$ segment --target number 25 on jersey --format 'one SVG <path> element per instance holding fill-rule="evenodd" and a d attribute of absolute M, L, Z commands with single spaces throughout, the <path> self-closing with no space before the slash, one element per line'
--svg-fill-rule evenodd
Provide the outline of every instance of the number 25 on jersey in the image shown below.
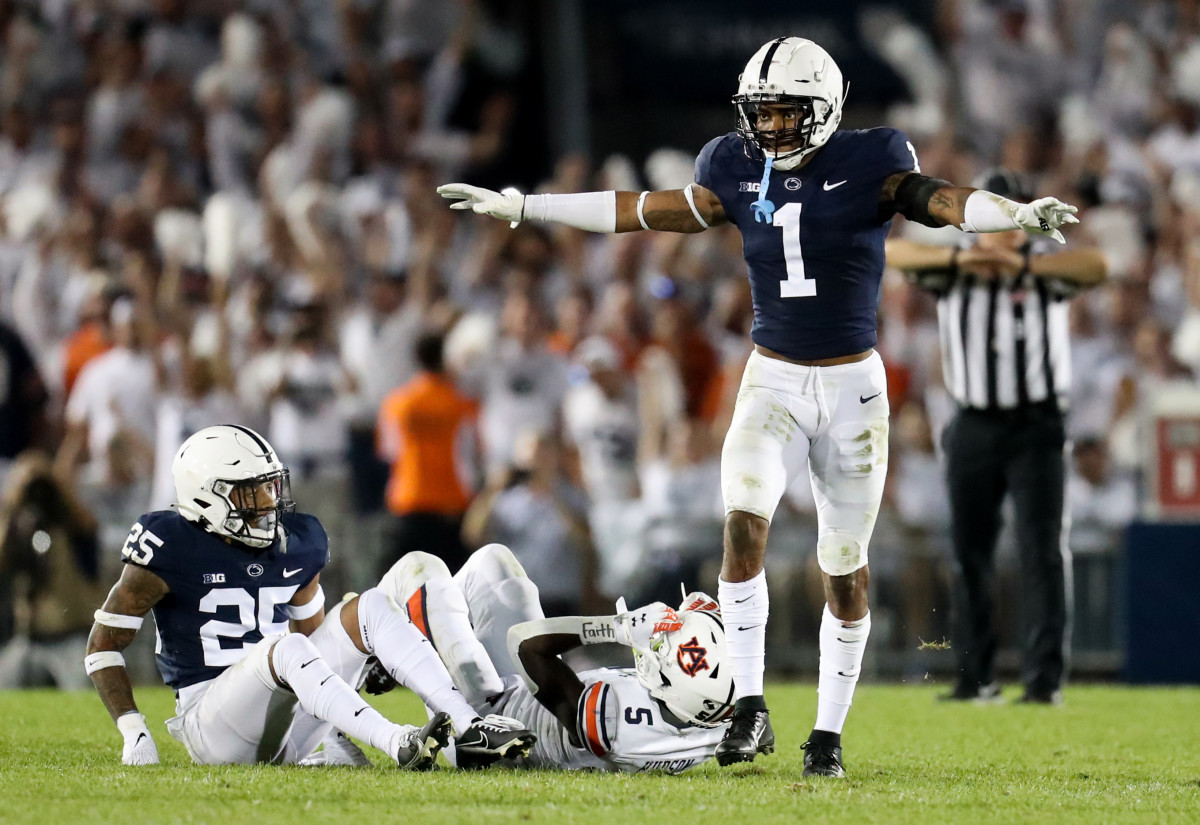
<path fill-rule="evenodd" d="M 144 566 L 148 564 L 153 557 L 155 550 L 162 547 L 163 541 L 137 521 L 133 527 L 122 549 L 122 556 L 134 563 Z"/>
<path fill-rule="evenodd" d="M 782 235 L 786 268 L 788 276 L 786 280 L 780 281 L 780 298 L 799 298 L 816 296 L 817 292 L 815 280 L 805 278 L 805 270 L 799 234 L 800 218 L 802 203 L 785 203 L 774 212 L 772 224 L 782 229 Z"/>

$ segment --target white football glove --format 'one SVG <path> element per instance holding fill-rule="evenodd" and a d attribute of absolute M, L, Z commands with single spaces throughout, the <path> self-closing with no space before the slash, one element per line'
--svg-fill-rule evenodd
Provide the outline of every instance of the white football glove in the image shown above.
<path fill-rule="evenodd" d="M 1030 234 L 1048 236 L 1061 244 L 1065 244 L 1065 238 L 1059 230 L 1060 226 L 1067 224 L 1078 224 L 1079 220 L 1073 215 L 1078 211 L 1076 207 L 1060 201 L 1053 197 L 1044 197 L 1025 204 L 1016 204 L 1017 208 L 1012 213 L 1013 220 L 1025 231 Z"/>
<path fill-rule="evenodd" d="M 450 209 L 461 210 L 471 210 L 477 213 L 516 223 L 522 220 L 524 195 L 514 189 L 506 189 L 502 193 L 461 183 L 450 183 L 438 187 L 437 191 L 442 197 L 456 201 L 450 204 Z"/>
<path fill-rule="evenodd" d="M 122 754 L 122 764 L 127 765 L 148 765 L 159 764 L 159 758 L 156 746 L 146 723 L 145 716 L 137 712 L 129 712 L 117 718 L 117 725 L 124 739 L 124 744 Z"/>
<path fill-rule="evenodd" d="M 614 620 L 617 642 L 630 647 L 639 652 L 649 652 L 652 648 L 652 636 L 657 632 L 677 629 L 682 625 L 675 610 L 662 602 L 654 602 L 632 611 L 628 610 L 623 596 L 616 603 L 617 614 Z"/>

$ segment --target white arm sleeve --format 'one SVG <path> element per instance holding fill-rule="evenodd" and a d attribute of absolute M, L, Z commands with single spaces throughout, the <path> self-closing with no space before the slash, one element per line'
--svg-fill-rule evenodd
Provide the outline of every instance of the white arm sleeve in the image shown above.
<path fill-rule="evenodd" d="M 1013 230 L 1023 228 L 1016 218 L 1016 211 L 1022 204 L 984 190 L 976 190 L 969 195 L 964 205 L 964 221 L 960 228 L 966 232 L 986 233 Z"/>
<path fill-rule="evenodd" d="M 530 221 L 555 222 L 592 232 L 611 233 L 616 232 L 616 191 L 610 190 L 601 192 L 562 194 L 525 195 L 521 220 Z"/>
<path fill-rule="evenodd" d="M 518 670 L 518 674 L 531 692 L 536 695 L 538 687 L 528 675 L 519 656 L 520 645 L 527 640 L 538 636 L 563 634 L 577 636 L 581 645 L 617 642 L 614 616 L 567 616 L 541 619 L 517 624 L 509 629 L 507 636 L 507 646 L 511 659 Z"/>

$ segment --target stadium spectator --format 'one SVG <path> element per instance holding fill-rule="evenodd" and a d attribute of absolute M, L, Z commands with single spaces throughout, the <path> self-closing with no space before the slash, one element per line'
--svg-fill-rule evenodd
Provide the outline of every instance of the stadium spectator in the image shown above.
<path fill-rule="evenodd" d="M 478 405 L 459 390 L 445 368 L 443 356 L 444 338 L 440 332 L 425 332 L 417 339 L 414 358 L 420 370 L 415 377 L 386 396 L 378 412 L 378 453 L 392 465 L 386 491 L 386 506 L 395 517 L 390 544 L 377 562 L 380 576 L 402 556 L 417 549 L 440 557 L 451 570 L 458 570 L 468 555 L 462 539 L 462 523 L 476 483 Z"/>
<path fill-rule="evenodd" d="M 509 546 L 542 593 L 542 605 L 547 615 L 577 615 L 598 605 L 596 558 L 586 519 L 585 498 L 566 478 L 561 465 L 561 450 L 550 435 L 527 429 L 519 436 L 507 476 L 497 485 L 483 491 L 473 502 L 464 520 L 464 537 L 468 545 L 477 547 L 493 542 Z"/>
<path fill-rule="evenodd" d="M 96 521 L 67 485 L 57 477 L 47 456 L 37 451 L 26 451 L 18 457 L 0 495 L 0 574 L 13 588 L 15 634 L 0 652 L 0 690 L 53 684 L 61 689 L 80 689 L 89 685 L 81 666 L 94 607 L 105 593 L 99 575 Z"/>
<path fill-rule="evenodd" d="M 501 315 L 501 336 L 493 352 L 480 362 L 478 380 L 482 385 L 481 429 L 488 476 L 505 471 L 512 461 L 518 436 L 531 430 L 557 439 L 559 433 L 562 402 L 566 388 L 566 364 L 563 358 L 549 351 L 543 311 L 532 293 L 517 289 L 506 295 Z"/>

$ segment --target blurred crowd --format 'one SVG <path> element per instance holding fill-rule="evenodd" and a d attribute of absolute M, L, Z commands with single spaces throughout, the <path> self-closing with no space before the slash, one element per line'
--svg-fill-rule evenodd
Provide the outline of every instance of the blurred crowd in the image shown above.
<path fill-rule="evenodd" d="M 17 602 L 31 604 L 50 587 L 45 559 L 62 551 L 80 563 L 79 589 L 112 580 L 131 521 L 172 502 L 171 458 L 185 436 L 210 423 L 239 422 L 263 432 L 291 468 L 298 507 L 321 517 L 332 539 L 331 594 L 363 587 L 409 548 L 457 555 L 490 540 L 507 543 L 524 563 L 550 610 L 611 609 L 611 596 L 674 598 L 679 585 L 711 587 L 721 546 L 720 445 L 749 345 L 750 298 L 737 230 L 727 226 L 698 235 L 592 235 L 560 226 L 503 223 L 447 210 L 434 188 L 494 166 L 514 136 L 511 80 L 530 58 L 528 43 L 483 0 L 0 0 L 0 478 L 0 566 Z M 1073 302 L 1075 472 L 1069 493 L 1079 548 L 1102 553 L 1137 512 L 1145 441 L 1140 414 L 1154 390 L 1172 382 L 1196 384 L 1200 358 L 1200 5 L 1194 0 L 942 0 L 932 26 L 919 27 L 885 6 L 862 12 L 860 37 L 905 80 L 912 94 L 884 117 L 914 138 L 924 172 L 964 184 L 992 163 L 1034 174 L 1039 189 L 1081 207 L 1069 244 L 1101 246 L 1111 262 L 1110 284 Z M 883 285 L 879 321 L 892 407 L 892 466 L 871 560 L 885 598 L 876 623 L 929 639 L 939 633 L 948 510 L 936 452 L 938 430 L 948 415 L 932 301 L 891 271 Z M 693 146 L 657 151 L 640 164 L 624 158 L 558 157 L 538 191 L 675 188 L 691 182 L 693 154 L 713 135 L 696 134 Z M 772 533 L 773 558 L 811 585 L 812 499 L 807 479 L 798 479 Z M 468 71 L 491 79 L 466 129 L 453 119 Z M 6 635 L 58 638 L 67 631 L 18 609 Z M 897 220 L 896 232 L 939 243 L 954 238 Z"/>

